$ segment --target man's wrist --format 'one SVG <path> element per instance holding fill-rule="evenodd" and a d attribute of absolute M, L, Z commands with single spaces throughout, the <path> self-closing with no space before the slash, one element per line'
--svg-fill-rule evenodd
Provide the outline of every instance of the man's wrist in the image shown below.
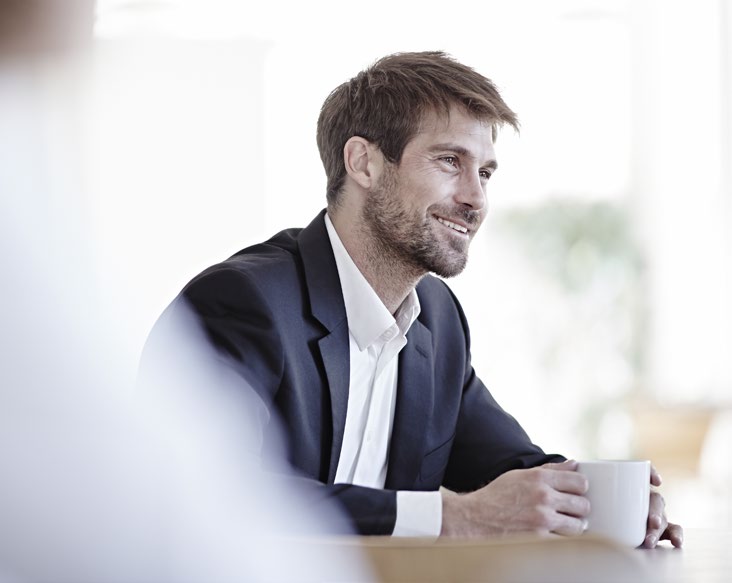
<path fill-rule="evenodd" d="M 449 490 L 441 489 L 442 516 L 442 520 L 440 536 L 455 536 L 459 534 L 455 527 L 457 523 L 456 518 L 460 514 L 459 502 L 460 504 L 459 495 Z"/>

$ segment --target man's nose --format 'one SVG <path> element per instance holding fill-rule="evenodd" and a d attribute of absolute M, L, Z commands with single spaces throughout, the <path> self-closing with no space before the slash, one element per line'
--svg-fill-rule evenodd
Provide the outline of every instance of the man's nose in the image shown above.
<path fill-rule="evenodd" d="M 487 199 L 485 191 L 485 185 L 478 172 L 474 173 L 471 172 L 466 174 L 464 179 L 461 184 L 456 200 L 461 204 L 468 206 L 472 210 L 481 211 L 487 206 Z"/>

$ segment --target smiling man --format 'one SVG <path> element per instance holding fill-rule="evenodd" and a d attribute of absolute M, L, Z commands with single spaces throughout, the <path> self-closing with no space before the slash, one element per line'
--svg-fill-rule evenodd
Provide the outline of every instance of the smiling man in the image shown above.
<path fill-rule="evenodd" d="M 398 165 L 386 159 L 379 146 L 358 135 L 350 137 L 343 148 L 344 165 L 347 174 L 345 193 L 335 193 L 329 209 L 330 220 L 353 261 L 389 311 L 393 313 L 425 274 L 432 272 L 443 277 L 451 277 L 460 273 L 467 264 L 469 244 L 485 216 L 487 183 L 496 166 L 492 137 L 493 125 L 488 121 L 472 117 L 462 106 L 450 105 L 442 111 L 427 111 L 419 122 L 414 135 L 404 148 Z"/>
<path fill-rule="evenodd" d="M 339 504 L 359 533 L 422 536 L 453 535 L 492 535 L 521 531 L 570 535 L 582 533 L 589 508 L 584 477 L 562 456 L 545 454 L 491 396 L 472 368 L 468 325 L 460 305 L 441 277 L 454 277 L 466 267 L 469 245 L 486 215 L 488 182 L 497 165 L 493 142 L 501 125 L 517 126 L 517 120 L 490 80 L 441 52 L 388 55 L 337 88 L 326 99 L 318 121 L 317 140 L 327 177 L 327 207 L 306 228 L 285 230 L 265 242 L 243 250 L 194 278 L 157 322 L 144 356 L 151 360 L 176 314 L 191 309 L 218 353 L 218 365 L 245 390 L 253 389 L 262 403 L 258 418 L 263 456 L 282 432 L 290 475 L 314 500 L 326 499 Z M 653 547 L 662 535 L 681 545 L 681 528 L 667 523 L 661 497 L 655 492 L 651 504 L 648 545 Z"/>

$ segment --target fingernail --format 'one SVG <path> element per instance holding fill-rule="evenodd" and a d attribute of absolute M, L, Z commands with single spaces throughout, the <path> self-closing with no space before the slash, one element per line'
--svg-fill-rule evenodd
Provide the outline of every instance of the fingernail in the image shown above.
<path fill-rule="evenodd" d="M 657 543 L 657 539 L 655 535 L 649 535 L 646 539 L 646 546 L 653 548 L 655 547 Z"/>
<path fill-rule="evenodd" d="M 588 520 L 584 519 L 583 518 L 582 525 L 582 530 L 583 532 L 587 531 L 589 524 L 588 525 Z"/>

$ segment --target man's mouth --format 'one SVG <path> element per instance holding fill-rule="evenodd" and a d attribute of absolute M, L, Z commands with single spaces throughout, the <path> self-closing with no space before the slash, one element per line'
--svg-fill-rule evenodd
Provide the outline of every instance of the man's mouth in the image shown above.
<path fill-rule="evenodd" d="M 436 217 L 437 221 L 449 228 L 455 231 L 464 235 L 467 235 L 469 231 L 467 227 L 461 225 L 443 218 L 441 217 Z"/>

